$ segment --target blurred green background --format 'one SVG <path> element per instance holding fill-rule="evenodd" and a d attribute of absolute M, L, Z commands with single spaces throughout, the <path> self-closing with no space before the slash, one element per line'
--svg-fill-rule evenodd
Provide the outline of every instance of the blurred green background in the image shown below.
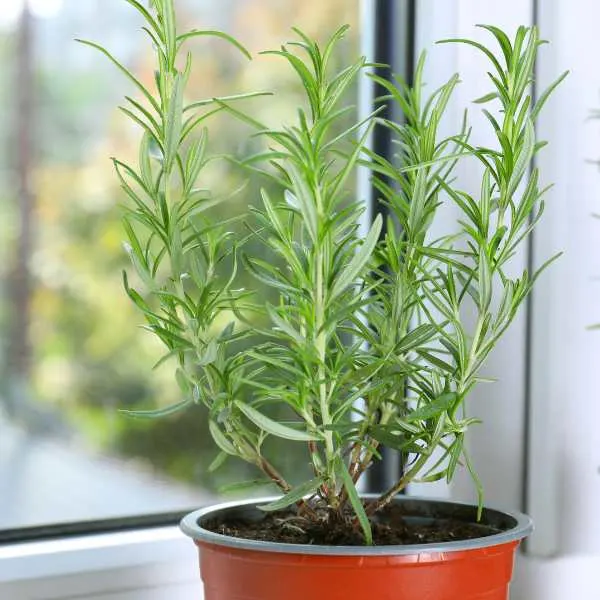
<path fill-rule="evenodd" d="M 155 338 L 139 329 L 142 319 L 122 291 L 121 270 L 129 266 L 122 244 L 119 202 L 125 201 L 114 176 L 109 156 L 136 157 L 140 131 L 115 109 L 124 94 L 134 94 L 129 83 L 99 54 L 76 44 L 74 38 L 92 39 L 105 45 L 149 86 L 153 77 L 153 58 L 136 12 L 123 0 L 31 0 L 25 12 L 25 0 L 11 0 L 11 7 L 0 10 L 0 375 L 1 425 L 27 433 L 28 439 L 49 438 L 79 454 L 117 458 L 123 465 L 211 492 L 226 482 L 256 476 L 243 465 L 230 460 L 216 476 L 208 476 L 205 469 L 216 454 L 200 408 L 155 421 L 135 421 L 119 414 L 118 409 L 162 406 L 179 400 L 171 369 L 150 370 L 162 351 Z M 324 41 L 341 23 L 353 26 L 339 58 L 340 64 L 354 60 L 359 54 L 358 1 L 338 0 L 176 0 L 181 28 L 220 28 L 236 36 L 252 53 L 277 47 L 292 36 L 293 25 Z M 292 120 L 303 92 L 282 59 L 260 55 L 249 63 L 219 39 L 191 43 L 195 59 L 188 100 L 260 89 L 277 91 L 276 98 L 251 100 L 247 105 L 259 118 L 273 125 Z M 241 157 L 253 151 L 242 125 L 228 117 L 220 117 L 212 121 L 212 149 L 234 151 Z M 209 172 L 203 187 L 213 185 L 219 191 L 236 189 L 247 175 L 223 161 Z M 261 182 L 251 181 L 242 193 L 223 206 L 223 218 L 255 201 Z M 304 466 L 305 457 L 279 451 L 278 468 Z M 0 464 L 0 491 L 8 468 L 8 461 Z"/>

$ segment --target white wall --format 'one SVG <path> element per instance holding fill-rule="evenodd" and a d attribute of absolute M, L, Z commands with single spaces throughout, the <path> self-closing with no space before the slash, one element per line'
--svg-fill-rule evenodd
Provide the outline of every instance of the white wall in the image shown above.
<path fill-rule="evenodd" d="M 538 137 L 549 140 L 551 146 L 543 150 L 538 163 L 545 181 L 556 184 L 546 197 L 547 211 L 533 241 L 533 259 L 537 262 L 561 249 L 565 255 L 541 278 L 532 298 L 531 399 L 529 453 L 526 457 L 523 443 L 524 413 L 525 318 L 517 322 L 488 365 L 489 373 L 500 375 L 499 383 L 479 390 L 469 406 L 487 422 L 472 434 L 470 444 L 483 478 L 489 504 L 517 507 L 521 506 L 523 466 L 527 460 L 529 471 L 527 511 L 534 517 L 538 529 L 527 546 L 527 556 L 520 557 L 512 597 L 516 600 L 597 600 L 600 596 L 597 573 L 600 563 L 600 333 L 586 328 L 600 319 L 600 220 L 592 219 L 592 212 L 600 213 L 600 171 L 587 161 L 600 158 L 600 121 L 587 120 L 592 108 L 600 107 L 600 3 L 595 0 L 538 0 L 538 20 L 543 37 L 552 41 L 540 51 L 537 88 L 541 90 L 567 68 L 572 72 L 548 105 L 538 124 Z M 450 35 L 473 36 L 475 23 L 492 23 L 511 29 L 533 22 L 533 0 L 505 0 L 499 3 L 476 0 L 419 0 L 419 45 L 430 46 L 432 40 Z M 471 49 L 462 48 L 441 57 L 439 49 L 431 50 L 430 79 L 438 84 L 453 66 L 464 79 L 458 98 L 460 106 L 487 90 L 477 62 Z M 451 491 L 455 497 L 469 497 L 468 482 L 461 477 Z M 462 181 L 469 185 L 469 172 L 461 173 Z M 455 127 L 461 116 L 454 106 Z M 439 487 L 435 494 L 449 493 Z"/>
<path fill-rule="evenodd" d="M 556 184 L 549 197 L 548 206 L 553 228 L 537 242 L 540 247 L 560 247 L 565 253 L 558 268 L 550 272 L 540 293 L 550 299 L 550 309 L 543 326 L 551 333 L 545 346 L 547 353 L 539 368 L 546 368 L 548 402 L 557 416 L 558 428 L 547 436 L 547 449 L 557 455 L 558 489 L 561 510 L 560 531 L 560 549 L 564 554 L 600 553 L 600 422 L 600 332 L 589 332 L 586 327 L 600 321 L 600 222 L 590 216 L 600 211 L 600 171 L 585 161 L 600 158 L 600 122 L 587 120 L 591 109 L 600 107 L 600 67 L 597 58 L 600 54 L 600 3 L 591 0 L 545 1 L 540 16 L 542 33 L 553 41 L 549 58 L 541 65 L 540 76 L 543 82 L 549 82 L 551 71 L 572 70 L 563 89 L 549 108 L 541 124 L 542 130 L 553 139 L 554 149 L 545 155 L 541 167 L 551 174 Z"/>
<path fill-rule="evenodd" d="M 435 45 L 436 40 L 459 37 L 477 38 L 489 44 L 490 35 L 474 26 L 480 23 L 493 23 L 512 33 L 520 23 L 528 23 L 531 15 L 531 0 L 512 0 L 501 4 L 474 0 L 452 0 L 442 3 L 431 0 L 419 0 L 417 19 L 417 47 L 427 51 L 426 85 L 433 91 L 457 71 L 463 80 L 456 90 L 447 113 L 447 119 L 440 131 L 440 135 L 451 135 L 459 132 L 465 107 L 469 109 L 469 120 L 473 127 L 473 142 L 495 146 L 495 137 L 485 119 L 472 101 L 490 91 L 490 84 L 486 74 L 490 67 L 475 49 L 462 45 Z M 519 507 L 521 502 L 524 455 L 523 439 L 524 415 L 525 316 L 522 312 L 490 358 L 484 374 L 497 378 L 499 383 L 482 387 L 469 399 L 470 414 L 482 416 L 486 424 L 472 428 L 468 442 L 476 468 L 480 473 L 489 501 L 501 507 Z M 460 182 L 468 191 L 476 194 L 481 184 L 471 164 L 461 163 L 457 170 Z M 464 474 L 459 474 L 452 488 L 453 497 L 469 501 L 475 498 L 470 478 Z M 448 496 L 451 492 L 442 483 L 434 485 L 413 486 L 412 492 L 424 495 Z M 443 230 L 444 219 L 454 223 L 457 215 L 452 206 L 446 206 L 437 225 Z M 525 267 L 526 257 L 523 252 L 513 261 L 513 267 L 518 273 Z M 504 473 L 502 478 L 497 478 L 496 473 Z"/>

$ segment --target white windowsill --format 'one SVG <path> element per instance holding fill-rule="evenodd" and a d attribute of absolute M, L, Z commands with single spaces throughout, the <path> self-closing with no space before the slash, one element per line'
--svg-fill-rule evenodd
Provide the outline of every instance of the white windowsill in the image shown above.
<path fill-rule="evenodd" d="M 201 599 L 202 590 L 198 569 L 197 549 L 175 526 L 79 537 L 59 540 L 13 544 L 0 548 L 0 597 L 15 600 L 43 599 L 48 600 L 77 600 L 82 599 L 115 600 L 160 599 L 168 597 L 174 600 Z"/>
<path fill-rule="evenodd" d="M 135 567 L 158 562 L 169 556 L 169 562 L 180 560 L 188 562 L 195 551 L 192 543 L 175 527 L 168 527 L 68 538 L 56 540 L 24 543 L 0 547 L 0 583 L 77 574 L 128 567 Z"/>

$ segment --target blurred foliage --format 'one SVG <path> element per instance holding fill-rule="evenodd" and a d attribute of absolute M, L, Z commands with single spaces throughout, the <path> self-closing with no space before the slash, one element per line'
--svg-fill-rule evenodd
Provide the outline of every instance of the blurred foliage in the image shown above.
<path fill-rule="evenodd" d="M 162 353 L 155 338 L 137 327 L 142 321 L 122 289 L 121 271 L 129 262 L 122 248 L 121 195 L 108 156 L 133 157 L 141 133 L 115 110 L 124 82 L 97 56 L 86 57 L 86 68 L 64 65 L 60 52 L 37 62 L 36 128 L 38 165 L 33 180 L 36 199 L 36 248 L 30 264 L 35 278 L 31 332 L 35 351 L 30 394 L 69 423 L 87 445 L 99 451 L 136 459 L 179 479 L 214 488 L 228 481 L 255 477 L 245 464 L 230 462 L 217 479 L 205 472 L 215 454 L 201 407 L 161 420 L 139 422 L 120 415 L 117 409 L 161 406 L 178 400 L 178 391 L 169 368 L 152 371 L 151 366 Z M 345 48 L 355 57 L 358 53 L 358 0 L 303 0 L 232 0 L 202 4 L 181 0 L 180 16 L 188 27 L 218 26 L 237 37 L 253 53 L 278 47 L 290 37 L 290 28 L 295 25 L 323 40 L 343 22 L 352 26 Z M 216 40 L 200 40 L 189 45 L 196 58 L 190 85 L 196 99 L 257 89 L 276 91 L 275 99 L 250 101 L 257 118 L 274 125 L 293 119 L 301 94 L 297 81 L 281 60 L 261 55 L 246 65 L 234 50 Z M 10 260 L 15 240 L 14 214 L 16 197 L 12 172 L 0 170 L 0 248 Z M 223 115 L 211 122 L 213 150 L 233 149 L 242 157 L 255 151 L 242 123 Z M 92 39 L 103 39 L 116 55 L 132 34 L 129 23 L 121 24 L 116 0 L 104 6 L 115 17 L 104 21 L 112 34 L 88 24 Z M 238 167 L 222 162 L 214 165 L 207 185 L 223 193 L 238 188 L 247 177 Z M 7 80 L 11 69 L 0 69 L 0 98 L 5 109 L 0 128 L 5 153 L 12 137 Z M 152 82 L 151 58 L 144 43 L 134 48 L 127 62 L 146 84 Z M 253 180 L 224 206 L 233 212 L 255 202 L 265 181 Z M 61 28 L 61 35 L 73 37 L 68 20 L 74 2 L 68 1 L 55 19 L 36 22 L 36 29 Z M 14 65 L 13 31 L 0 34 L 0 65 Z M 306 458 L 280 453 L 282 469 L 294 463 L 301 472 Z M 5 302 L 0 305 L 0 332 L 10 317 Z M 68 52 L 86 54 L 88 50 L 71 46 Z M 6 261 L 2 261 L 0 276 L 6 282 Z M 355 96 L 346 100 L 354 105 Z"/>

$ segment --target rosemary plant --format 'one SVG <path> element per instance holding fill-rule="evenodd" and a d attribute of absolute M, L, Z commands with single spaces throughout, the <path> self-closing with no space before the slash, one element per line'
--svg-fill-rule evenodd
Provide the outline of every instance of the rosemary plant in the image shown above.
<path fill-rule="evenodd" d="M 450 479 L 463 463 L 476 481 L 481 507 L 483 494 L 464 444 L 466 432 L 478 420 L 466 413 L 464 400 L 480 380 L 479 369 L 513 319 L 541 271 L 512 278 L 507 265 L 540 218 L 544 209 L 538 171 L 529 165 L 544 143 L 535 141 L 534 121 L 559 80 L 534 101 L 530 91 L 539 39 L 537 29 L 520 27 L 513 39 L 495 27 L 485 26 L 499 52 L 472 40 L 446 40 L 471 45 L 489 60 L 492 91 L 475 102 L 496 104 L 497 112 L 483 110 L 498 141 L 492 148 L 471 145 L 468 124 L 455 135 L 441 140 L 437 130 L 459 78 L 455 75 L 429 97 L 423 98 L 424 56 L 418 63 L 414 84 L 371 76 L 389 92 L 385 100 L 397 103 L 407 122 L 400 124 L 379 118 L 376 112 L 340 132 L 340 125 L 351 110 L 340 101 L 355 78 L 366 76 L 364 58 L 331 73 L 331 58 L 347 28 L 341 27 L 323 47 L 296 29 L 297 40 L 272 53 L 288 63 L 303 84 L 307 102 L 298 108 L 295 124 L 271 130 L 239 106 L 255 93 L 189 102 L 187 82 L 193 64 L 184 42 L 195 36 L 216 35 L 249 55 L 235 39 L 216 31 L 177 32 L 174 0 L 153 0 L 147 9 L 139 0 L 126 0 L 142 14 L 156 57 L 156 85 L 150 90 L 101 46 L 85 41 L 103 52 L 137 87 L 139 98 L 127 97 L 122 110 L 143 129 L 137 165 L 114 159 L 117 176 L 129 200 L 124 220 L 127 248 L 138 281 L 134 286 L 124 274 L 125 290 L 145 317 L 147 327 L 167 347 L 163 362 L 173 364 L 183 398 L 179 404 L 135 416 L 161 417 L 195 404 L 206 405 L 210 431 L 221 453 L 213 468 L 231 455 L 255 465 L 281 493 L 280 499 L 261 508 L 270 512 L 296 504 L 303 519 L 336 520 L 361 529 L 366 544 L 372 543 L 370 518 L 411 482 Z M 210 212 L 220 200 L 198 186 L 209 160 L 207 122 L 216 111 L 247 122 L 265 142 L 265 151 L 245 161 L 278 183 L 277 193 L 262 192 L 261 206 L 244 215 L 251 236 L 262 243 L 271 260 L 246 255 L 243 245 Z M 364 504 L 357 491 L 358 479 L 379 457 L 380 443 L 397 450 L 408 458 L 403 476 L 375 502 Z M 377 215 L 365 237 L 358 227 L 363 211 L 363 199 L 348 197 L 346 185 L 360 164 L 383 176 L 374 179 L 390 217 Z M 306 452 L 315 476 L 308 481 L 292 484 L 263 449 L 268 436 L 283 438 Z M 390 128 L 397 139 L 398 155 L 393 160 L 370 152 L 366 141 L 373 126 Z M 429 231 L 439 205 L 452 202 L 462 214 L 452 234 L 435 240 Z M 460 160 L 476 161 L 481 175 L 480 191 L 474 196 L 456 186 L 453 169 Z M 277 293 L 278 302 L 261 306 L 250 292 L 237 287 L 240 266 Z M 269 417 L 271 405 L 288 407 L 289 419 L 282 421 Z M 255 325 L 255 313 L 261 314 L 267 327 Z M 222 264 L 230 264 L 230 274 L 223 276 Z"/>

